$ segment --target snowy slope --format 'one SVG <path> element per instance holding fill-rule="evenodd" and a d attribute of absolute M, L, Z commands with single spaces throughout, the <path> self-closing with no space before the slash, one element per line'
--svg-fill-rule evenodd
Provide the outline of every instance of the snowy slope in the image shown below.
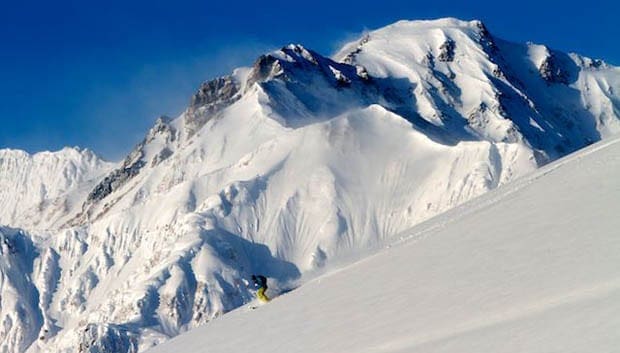
<path fill-rule="evenodd" d="M 31 155 L 21 150 L 0 149 L 0 202 L 3 206 L 0 210 L 0 224 L 30 228 L 48 228 L 61 225 L 63 216 L 68 216 L 74 208 L 80 208 L 85 194 L 106 174 L 115 166 L 111 163 L 106 162 L 97 157 L 91 150 L 74 148 L 65 148 L 56 152 L 42 152 Z"/>
<path fill-rule="evenodd" d="M 405 78 L 414 91 L 411 98 L 420 117 L 419 125 L 427 123 L 459 133 L 466 138 L 482 138 L 494 141 L 527 141 L 529 145 L 544 152 L 548 157 L 555 158 L 620 131 L 618 89 L 620 82 L 620 70 L 601 61 L 555 51 L 543 45 L 511 43 L 493 36 L 481 21 L 466 22 L 450 18 L 432 21 L 401 21 L 368 34 L 362 40 L 348 44 L 334 58 L 361 67 L 371 76 L 382 78 Z"/>
<path fill-rule="evenodd" d="M 0 351 L 19 352 L 83 352 L 138 352 L 207 322 L 250 301 L 253 295 L 246 283 L 253 272 L 267 275 L 274 287 L 290 288 L 304 275 L 389 244 L 395 234 L 531 172 L 551 160 L 618 132 L 620 70 L 597 60 L 559 53 L 542 46 L 509 43 L 493 37 L 479 21 L 440 20 L 402 22 L 374 31 L 330 59 L 296 44 L 259 57 L 252 66 L 201 84 L 185 112 L 175 119 L 161 117 L 124 160 L 96 180 L 85 177 L 66 189 L 58 186 L 57 199 L 49 205 L 68 204 L 67 211 L 38 214 L 16 224 L 3 215 L 0 222 L 27 228 L 2 230 L 11 239 L 31 243 L 0 271 L 3 280 L 0 316 L 6 335 L 0 335 Z M 19 296 L 12 288 L 29 288 L 33 296 Z M 23 175 L 26 163 L 9 175 Z M 19 201 L 21 193 L 6 196 Z"/>
<path fill-rule="evenodd" d="M 405 240 L 351 266 L 322 276 L 256 310 L 240 309 L 222 318 L 165 343 L 148 352 L 413 352 L 616 352 L 620 339 L 620 238 L 617 231 L 620 225 L 617 213 L 620 196 L 620 138 L 593 146 L 543 168 L 539 171 L 401 234 Z"/>

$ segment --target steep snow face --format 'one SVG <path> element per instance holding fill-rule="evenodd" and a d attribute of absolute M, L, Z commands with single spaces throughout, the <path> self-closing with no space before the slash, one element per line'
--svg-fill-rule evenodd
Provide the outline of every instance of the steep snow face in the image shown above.
<path fill-rule="evenodd" d="M 35 284 L 35 277 L 40 274 L 33 267 L 36 258 L 41 255 L 33 244 L 29 236 L 20 230 L 0 227 L 0 286 L 1 292 L 0 305 L 0 351 L 7 352 L 23 352 L 35 340 L 42 326 L 43 321 L 39 307 L 41 298 Z"/>
<path fill-rule="evenodd" d="M 247 282 L 252 273 L 268 275 L 272 289 L 290 288 L 303 273 L 320 270 L 335 260 L 384 245 L 395 234 L 536 169 L 541 164 L 616 131 L 618 107 L 618 70 L 599 62 L 584 77 L 595 77 L 608 95 L 592 89 L 580 104 L 591 116 L 578 109 L 562 118 L 573 122 L 572 129 L 543 114 L 542 99 L 562 99 L 577 104 L 567 90 L 579 91 L 574 70 L 565 75 L 566 56 L 546 60 L 544 49 L 512 55 L 525 47 L 494 39 L 480 23 L 447 19 L 429 22 L 403 22 L 372 32 L 331 59 L 296 44 L 260 57 L 252 67 L 237 69 L 230 75 L 202 84 L 187 110 L 176 119 L 161 117 L 125 160 L 79 195 L 80 206 L 63 218 L 71 227 L 27 235 L 37 252 L 34 262 L 48 264 L 45 271 L 24 266 L 39 295 L 39 305 L 32 305 L 38 325 L 22 326 L 20 333 L 38 329 L 38 339 L 30 344 L 28 352 L 85 352 L 137 352 L 222 315 L 253 298 Z M 508 75 L 524 68 L 531 77 L 518 86 Z M 5 342 L 15 352 L 28 345 L 29 334 L 21 347 Z"/>
<path fill-rule="evenodd" d="M 284 127 L 257 110 L 256 99 L 263 95 L 259 90 L 243 98 L 221 118 L 211 120 L 203 127 L 213 138 L 202 138 L 204 130 L 197 133 L 195 142 L 179 149 L 159 165 L 145 164 L 144 169 L 118 190 L 123 195 L 116 203 L 101 208 L 93 203 L 93 213 L 103 212 L 97 220 L 77 231 L 70 229 L 45 241 L 60 254 L 61 283 L 43 314 L 63 330 L 33 344 L 32 351 L 51 349 L 67 352 L 82 344 L 83 351 L 105 350 L 109 342 L 125 342 L 116 348 L 125 351 L 140 350 L 214 318 L 250 300 L 252 293 L 245 284 L 252 273 L 266 274 L 274 288 L 285 288 L 303 272 L 320 268 L 332 259 L 381 244 L 385 239 L 409 226 L 504 183 L 537 166 L 532 153 L 525 145 L 469 141 L 449 147 L 433 141 L 414 129 L 409 122 L 377 105 L 351 111 L 328 120 L 292 129 Z"/>
<path fill-rule="evenodd" d="M 149 351 L 153 353 L 194 352 L 198 353 L 273 352 L 321 353 L 334 352 L 455 352 L 616 352 L 620 336 L 620 246 L 618 209 L 620 168 L 620 138 L 590 147 L 446 213 L 401 234 L 402 240 L 364 260 L 320 277 L 256 310 L 239 309 L 221 319 L 182 335 Z"/>
<path fill-rule="evenodd" d="M 65 218 L 80 208 L 83 201 L 83 195 L 89 191 L 97 180 L 112 169 L 113 165 L 100 159 L 92 151 L 73 148 L 66 148 L 56 152 L 42 152 L 31 155 L 23 151 L 6 149 L 0 150 L 0 202 L 3 206 L 0 210 L 0 224 L 26 228 L 47 228 L 60 226 Z"/>
<path fill-rule="evenodd" d="M 360 41 L 348 44 L 335 55 L 335 59 L 363 68 L 373 77 L 405 78 L 413 95 L 409 100 L 421 119 L 420 126 L 427 122 L 451 134 L 460 133 L 460 138 L 510 142 L 521 141 L 542 152 L 545 158 L 554 159 L 620 131 L 618 88 L 620 84 L 620 69 L 608 65 L 601 61 L 559 52 L 540 45 L 511 43 L 494 37 L 480 21 L 463 22 L 453 18 L 434 21 L 402 21 L 367 34 Z"/>

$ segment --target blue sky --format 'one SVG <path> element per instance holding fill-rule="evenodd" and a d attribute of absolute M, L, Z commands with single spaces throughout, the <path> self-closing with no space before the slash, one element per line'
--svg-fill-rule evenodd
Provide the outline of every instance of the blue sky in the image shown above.
<path fill-rule="evenodd" d="M 292 42 L 302 44 L 326 55 L 333 53 L 340 44 L 355 38 L 364 30 L 377 28 L 402 19 L 425 19 L 450 16 L 465 19 L 482 19 L 494 35 L 510 40 L 542 43 L 561 50 L 572 51 L 620 65 L 620 28 L 617 24 L 620 3 L 616 1 L 589 2 L 525 0 L 504 3 L 500 1 L 400 1 L 390 0 L 366 1 L 224 1 L 62 1 L 3 2 L 0 16 L 0 147 L 20 148 L 30 152 L 59 149 L 66 145 L 88 147 L 109 160 L 119 160 L 137 143 L 159 115 L 177 116 L 186 106 L 190 96 L 202 81 L 231 71 L 234 67 L 251 64 L 259 54 Z"/>

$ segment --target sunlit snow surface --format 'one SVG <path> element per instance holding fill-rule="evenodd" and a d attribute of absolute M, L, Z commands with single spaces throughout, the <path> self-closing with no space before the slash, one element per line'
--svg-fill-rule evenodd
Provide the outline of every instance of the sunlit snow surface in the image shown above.
<path fill-rule="evenodd" d="M 618 207 L 620 190 L 620 138 L 591 147 L 545 167 L 536 173 L 501 188 L 401 234 L 402 241 L 350 266 L 322 276 L 256 310 L 240 309 L 149 351 L 153 353 L 174 352 L 369 352 L 616 352 L 620 341 L 620 245 Z"/>
<path fill-rule="evenodd" d="M 0 150 L 0 224 L 2 255 L 0 259 L 0 352 L 140 352 L 190 329 L 200 326 L 250 302 L 254 295 L 247 283 L 253 273 L 267 276 L 273 292 L 300 286 L 300 296 L 318 282 L 304 283 L 318 274 L 344 265 L 392 242 L 400 233 L 443 212 L 536 170 L 542 165 L 620 131 L 620 70 L 599 60 L 561 53 L 540 45 L 508 43 L 492 36 L 480 22 L 446 19 L 434 21 L 403 21 L 367 34 L 330 59 L 299 45 L 289 45 L 259 58 L 252 67 L 236 69 L 232 75 L 205 82 L 194 95 L 187 110 L 175 119 L 161 117 L 123 162 L 106 164 L 89 151 L 74 149 L 30 155 L 20 151 Z M 538 214 L 536 203 L 522 211 Z M 367 303 L 360 303 L 359 313 L 368 312 Z M 522 217 L 521 209 L 513 208 L 513 217 Z M 269 305 L 288 300 L 286 295 Z"/>
<path fill-rule="evenodd" d="M 113 163 L 103 161 L 90 150 L 74 148 L 65 148 L 56 152 L 42 152 L 31 155 L 21 150 L 0 149 L 0 217 L 0 224 L 33 229 L 48 228 L 54 225 L 59 225 L 67 215 L 67 210 L 80 206 L 85 196 L 96 183 L 114 167 Z"/>

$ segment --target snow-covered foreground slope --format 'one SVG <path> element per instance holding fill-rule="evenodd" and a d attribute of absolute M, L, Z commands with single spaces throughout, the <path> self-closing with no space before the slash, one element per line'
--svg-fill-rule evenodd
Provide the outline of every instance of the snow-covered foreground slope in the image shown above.
<path fill-rule="evenodd" d="M 154 353 L 173 352 L 359 352 L 616 352 L 620 341 L 620 219 L 617 215 L 620 197 L 620 138 L 592 146 L 544 168 L 534 174 L 490 193 L 401 234 L 402 241 L 348 267 L 323 275 L 255 310 L 241 309 L 150 350 Z"/>
<path fill-rule="evenodd" d="M 481 22 L 446 19 L 434 21 L 405 21 L 371 32 L 330 59 L 299 45 L 289 45 L 258 58 L 254 65 L 202 84 L 185 112 L 175 119 L 161 117 L 127 157 L 98 179 L 87 177 L 96 169 L 31 168 L 27 157 L 7 170 L 3 197 L 26 209 L 46 204 L 40 213 L 17 212 L 11 207 L 0 213 L 0 223 L 26 228 L 0 230 L 9 247 L 4 267 L 0 267 L 0 350 L 12 352 L 130 352 L 142 351 L 185 331 L 201 325 L 250 301 L 253 295 L 246 283 L 252 274 L 266 274 L 274 286 L 289 287 L 304 274 L 382 246 L 401 231 L 518 178 L 559 157 L 620 131 L 620 70 L 601 61 L 557 52 L 541 45 L 508 43 L 493 36 Z M 49 182 L 45 198 L 38 198 L 39 179 Z M 67 156 L 54 165 L 72 165 L 72 156 Z"/>

